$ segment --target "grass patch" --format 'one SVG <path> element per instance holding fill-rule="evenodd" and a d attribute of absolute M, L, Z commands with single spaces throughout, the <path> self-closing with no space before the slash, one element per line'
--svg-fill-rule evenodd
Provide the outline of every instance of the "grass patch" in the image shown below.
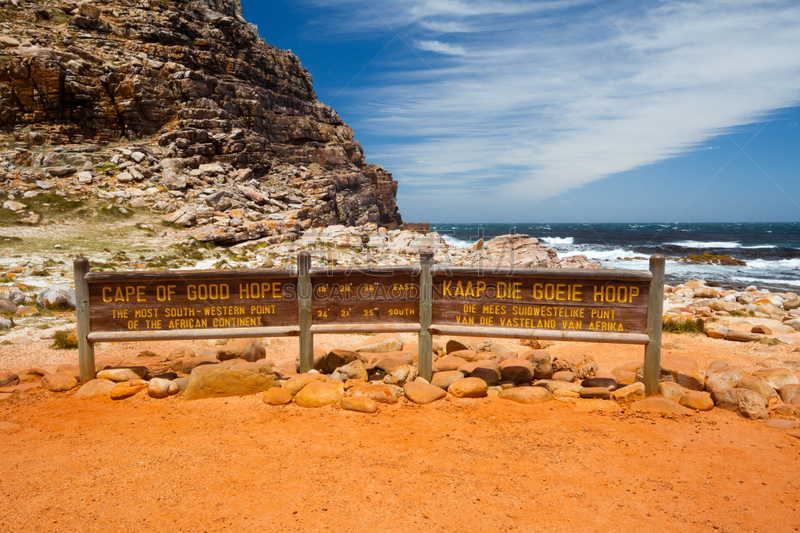
<path fill-rule="evenodd" d="M 685 333 L 704 333 L 706 332 L 704 319 L 697 318 L 699 319 L 685 321 L 681 320 L 669 319 L 663 322 L 662 327 L 662 332 L 682 334 Z"/>
<path fill-rule="evenodd" d="M 55 332 L 53 339 L 54 341 L 50 348 L 57 349 L 77 349 L 78 345 L 76 340 L 70 337 L 70 332 L 61 330 Z"/>

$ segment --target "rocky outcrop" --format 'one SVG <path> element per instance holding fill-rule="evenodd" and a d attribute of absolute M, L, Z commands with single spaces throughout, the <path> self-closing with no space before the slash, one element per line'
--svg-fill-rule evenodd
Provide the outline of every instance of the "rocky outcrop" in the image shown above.
<path fill-rule="evenodd" d="M 395 229 L 403 223 L 395 204 L 397 183 L 385 169 L 365 162 L 363 150 L 337 112 L 316 100 L 311 76 L 293 53 L 269 46 L 243 18 L 239 0 L 120 0 L 74 3 L 55 0 L 31 1 L 0 2 L 0 18 L 11 33 L 0 41 L 0 145 L 6 146 L 0 157 L 6 164 L 0 178 L 32 183 L 43 177 L 69 180 L 77 193 L 106 182 L 106 188 L 146 181 L 164 193 L 164 198 L 128 198 L 138 206 L 174 211 L 183 209 L 190 214 L 174 222 L 184 225 L 215 225 L 234 229 L 247 222 L 270 221 L 269 214 L 288 212 L 297 224 L 284 224 L 288 230 L 336 224 L 355 225 L 373 223 Z M 121 140 L 138 143 L 114 163 L 107 144 Z M 230 243 L 250 239 L 252 234 L 228 229 Z M 269 229 L 253 229 L 262 238 Z M 231 208 L 242 213 L 224 216 Z"/>

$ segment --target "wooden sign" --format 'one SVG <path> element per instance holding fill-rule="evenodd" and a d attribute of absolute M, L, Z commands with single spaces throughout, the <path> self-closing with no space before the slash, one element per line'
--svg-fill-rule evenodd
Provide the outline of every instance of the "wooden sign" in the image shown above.
<path fill-rule="evenodd" d="M 610 334 L 645 334 L 647 329 L 648 295 L 651 275 L 647 272 L 639 273 L 628 271 L 560 271 L 537 269 L 517 269 L 496 273 L 466 268 L 435 269 L 433 277 L 433 310 L 432 323 L 438 326 L 454 326 L 463 330 L 462 334 L 470 329 L 490 328 L 493 332 L 504 331 L 521 333 L 564 332 L 599 334 L 607 339 Z"/>
<path fill-rule="evenodd" d="M 85 277 L 89 290 L 91 331 L 96 332 L 162 331 L 252 328 L 293 325 L 297 323 L 296 276 L 289 271 L 271 270 L 207 270 L 196 271 L 90 273 Z"/>
<path fill-rule="evenodd" d="M 74 260 L 81 381 L 92 379 L 95 373 L 93 343 L 135 340 L 171 340 L 299 335 L 300 370 L 307 373 L 313 366 L 313 337 L 314 333 L 419 332 L 418 361 L 421 377 L 432 378 L 431 334 L 545 339 L 636 344 L 645 346 L 645 383 L 648 394 L 656 394 L 658 386 L 663 295 L 664 257 L 652 256 L 649 271 L 520 269 L 489 270 L 458 267 L 433 267 L 433 253 L 421 253 L 419 267 L 386 267 L 366 269 L 312 269 L 310 253 L 299 253 L 297 270 L 237 270 L 89 273 L 89 262 L 85 257 Z"/>
<path fill-rule="evenodd" d="M 346 269 L 332 269 L 311 272 L 313 302 L 312 307 L 312 320 L 314 325 L 337 324 L 419 324 L 419 269 L 412 267 L 396 267 L 394 268 L 375 268 L 366 270 Z"/>

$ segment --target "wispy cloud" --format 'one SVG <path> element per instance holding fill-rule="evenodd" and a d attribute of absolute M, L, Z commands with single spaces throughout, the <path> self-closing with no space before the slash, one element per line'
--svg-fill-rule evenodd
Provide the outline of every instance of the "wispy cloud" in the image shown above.
<path fill-rule="evenodd" d="M 447 55 L 451 55 L 462 56 L 467 54 L 463 47 L 449 44 L 433 40 L 435 41 L 417 41 L 416 44 L 417 48 L 428 51 L 435 52 Z"/>
<path fill-rule="evenodd" d="M 800 85 L 800 5 L 794 0 L 708 0 L 630 3 L 623 0 L 486 1 L 404 0 L 379 5 L 358 0 L 326 0 L 309 0 L 352 17 L 353 38 L 362 38 L 377 27 L 404 28 L 403 43 L 369 85 L 350 95 L 359 105 L 357 132 L 367 129 L 373 138 L 369 158 L 390 168 L 402 179 L 401 194 L 418 206 L 429 206 L 436 195 L 461 198 L 464 209 L 507 209 L 520 213 L 536 202 L 614 174 L 701 149 L 708 140 L 741 125 L 759 121 L 780 107 L 798 104 Z M 437 52 L 421 57 L 419 50 Z"/>

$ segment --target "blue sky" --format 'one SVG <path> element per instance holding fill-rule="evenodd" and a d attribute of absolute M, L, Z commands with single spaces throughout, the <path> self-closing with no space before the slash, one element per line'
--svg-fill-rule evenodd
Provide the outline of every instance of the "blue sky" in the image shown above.
<path fill-rule="evenodd" d="M 614 0 L 399 0 L 379 2 L 375 0 L 242 0 L 244 14 L 269 44 L 294 51 L 312 75 L 319 100 L 337 110 L 364 147 L 368 161 L 384 166 L 399 181 L 398 204 L 405 221 L 446 222 L 629 222 L 800 221 L 800 4 L 795 0 L 618 1 Z"/>

